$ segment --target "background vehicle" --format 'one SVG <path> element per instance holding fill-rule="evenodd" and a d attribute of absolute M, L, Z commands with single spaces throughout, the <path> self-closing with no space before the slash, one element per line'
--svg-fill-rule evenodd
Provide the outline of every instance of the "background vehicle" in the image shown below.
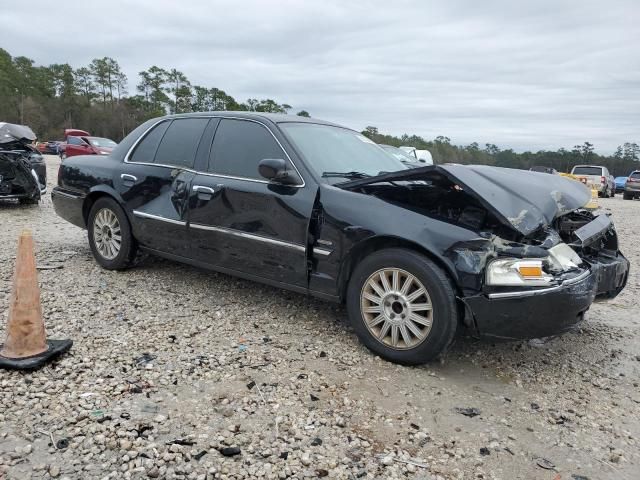
<path fill-rule="evenodd" d="M 45 154 L 58 154 L 58 144 L 61 142 L 55 141 L 45 141 L 36 143 L 36 148 L 40 153 Z"/>
<path fill-rule="evenodd" d="M 541 166 L 533 166 L 528 170 L 543 173 L 553 174 L 557 174 L 558 173 L 555 169 L 551 167 Z"/>
<path fill-rule="evenodd" d="M 109 155 L 117 144 L 112 140 L 106 138 L 89 136 L 84 136 L 80 137 L 76 136 L 68 136 L 64 149 L 63 158 L 79 155 Z"/>
<path fill-rule="evenodd" d="M 626 176 L 622 176 L 620 177 L 616 177 L 614 178 L 615 190 L 616 193 L 620 193 L 624 192 L 624 188 L 627 180 L 629 178 Z"/>
<path fill-rule="evenodd" d="M 587 165 L 575 165 L 570 173 L 581 179 L 585 180 L 587 185 L 598 191 L 598 195 L 604 197 L 615 196 L 615 185 L 612 177 L 607 168 L 603 166 Z"/>
<path fill-rule="evenodd" d="M 401 149 L 393 146 L 383 144 L 379 144 L 380 147 L 399 160 L 409 167 L 414 168 L 420 167 L 425 165 L 417 161 L 417 159 L 413 156 Z"/>
<path fill-rule="evenodd" d="M 401 146 L 399 148 L 415 158 L 417 162 L 423 163 L 429 165 L 434 165 L 431 153 L 427 150 L 419 150 L 414 147 L 406 146 Z"/>
<path fill-rule="evenodd" d="M 624 186 L 623 199 L 634 199 L 640 197 L 640 169 L 635 171 L 631 172 Z"/>
<path fill-rule="evenodd" d="M 88 230 L 88 243 L 97 262 L 106 269 L 124 269 L 131 265 L 139 248 L 165 257 L 346 304 L 354 330 L 367 348 L 390 360 L 408 364 L 428 362 L 447 348 L 459 326 L 465 325 L 478 335 L 505 338 L 528 338 L 560 333 L 581 320 L 595 297 L 614 298 L 626 284 L 629 263 L 618 250 L 616 233 L 609 215 L 597 216 L 582 208 L 590 199 L 590 191 L 582 184 L 554 175 L 533 175 L 529 172 L 486 166 L 445 165 L 410 168 L 357 131 L 310 118 L 247 112 L 215 112 L 168 116 L 146 122 L 124 139 L 104 161 L 96 162 L 89 156 L 76 156 L 63 161 L 52 198 L 56 213 L 70 222 Z M 547 201 L 560 191 L 563 201 Z"/>
<path fill-rule="evenodd" d="M 0 123 L 0 198 L 7 199 L 17 199 L 22 203 L 37 203 L 46 190 L 46 168 L 42 156 L 31 143 L 35 138 L 35 133 L 27 126 L 4 123 Z"/>

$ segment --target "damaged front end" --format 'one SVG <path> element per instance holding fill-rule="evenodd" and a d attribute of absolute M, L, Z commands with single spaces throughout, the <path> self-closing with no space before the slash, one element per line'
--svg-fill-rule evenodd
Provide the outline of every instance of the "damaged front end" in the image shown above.
<path fill-rule="evenodd" d="M 341 186 L 379 197 L 403 207 L 475 232 L 477 238 L 454 243 L 444 250 L 443 255 L 455 268 L 460 295 L 459 299 L 465 310 L 465 324 L 481 336 L 510 339 L 545 337 L 566 331 L 583 319 L 587 310 L 596 299 L 614 298 L 625 286 L 630 264 L 618 249 L 617 235 L 610 217 L 604 213 L 583 208 L 590 200 L 590 192 L 582 184 L 559 176 L 484 166 L 443 165 L 392 173 L 373 178 L 353 181 Z"/>
<path fill-rule="evenodd" d="M 551 336 L 568 330 L 581 321 L 594 301 L 613 298 L 625 287 L 630 264 L 618 249 L 617 236 L 609 215 L 580 209 L 558 218 L 552 226 L 539 233 L 516 242 L 493 236 L 474 245 L 455 245 L 447 253 L 464 275 L 466 282 L 466 293 L 460 299 L 466 309 L 466 323 L 480 335 L 494 338 L 521 339 Z"/>
<path fill-rule="evenodd" d="M 30 156 L 33 152 L 28 144 L 35 139 L 35 135 L 28 127 L 4 123 L 0 123 L 0 199 L 17 199 L 24 203 L 37 203 L 46 189 L 46 185 L 42 185 L 39 178 L 30 161 Z"/>

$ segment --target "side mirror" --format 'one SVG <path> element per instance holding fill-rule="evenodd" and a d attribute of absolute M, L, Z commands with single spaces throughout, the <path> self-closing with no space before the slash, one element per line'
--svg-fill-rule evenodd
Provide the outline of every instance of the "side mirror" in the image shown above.
<path fill-rule="evenodd" d="M 287 169 L 287 162 L 283 159 L 264 159 L 259 162 L 258 169 L 261 176 L 271 181 L 287 185 L 299 183 L 299 177 L 292 171 Z"/>

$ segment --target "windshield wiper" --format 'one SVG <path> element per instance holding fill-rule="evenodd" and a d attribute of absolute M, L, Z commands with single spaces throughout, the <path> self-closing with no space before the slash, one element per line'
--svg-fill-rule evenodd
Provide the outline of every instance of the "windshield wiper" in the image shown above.
<path fill-rule="evenodd" d="M 358 179 L 367 178 L 372 176 L 363 172 L 353 171 L 348 172 L 323 172 L 322 175 L 323 178 L 337 178 Z"/>

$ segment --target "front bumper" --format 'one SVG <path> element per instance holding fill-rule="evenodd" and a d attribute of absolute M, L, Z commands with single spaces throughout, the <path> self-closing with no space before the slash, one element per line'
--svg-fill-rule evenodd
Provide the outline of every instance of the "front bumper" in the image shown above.
<path fill-rule="evenodd" d="M 590 268 L 580 275 L 557 286 L 526 290 L 483 294 L 461 298 L 474 320 L 477 332 L 480 336 L 505 339 L 524 339 L 545 337 L 565 332 L 584 319 L 584 315 L 595 300 L 613 298 L 624 288 L 628 277 L 629 261 L 619 252 L 616 256 L 599 256 L 597 260 L 590 261 Z"/>

